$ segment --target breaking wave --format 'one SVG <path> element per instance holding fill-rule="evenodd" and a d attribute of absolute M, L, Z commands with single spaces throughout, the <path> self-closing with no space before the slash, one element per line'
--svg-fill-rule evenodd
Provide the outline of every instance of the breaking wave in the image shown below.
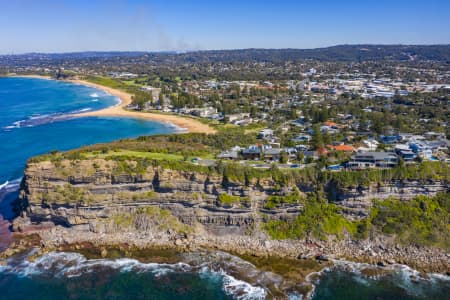
<path fill-rule="evenodd" d="M 28 127 L 33 127 L 46 124 L 69 119 L 73 117 L 72 115 L 90 111 L 93 109 L 89 107 L 68 112 L 67 113 L 61 112 L 51 114 L 39 115 L 33 115 L 25 119 L 13 122 L 12 125 L 10 125 L 3 127 L 3 131 L 11 131 L 12 129 L 16 129 Z"/>
<path fill-rule="evenodd" d="M 236 299 L 244 300 L 249 299 L 265 299 L 267 293 L 263 288 L 251 285 L 248 283 L 237 279 L 222 270 L 216 271 L 206 266 L 194 266 L 181 262 L 172 264 L 158 263 L 142 263 L 137 260 L 128 258 L 112 259 L 88 259 L 81 254 L 68 252 L 51 252 L 42 256 L 31 262 L 23 258 L 16 261 L 11 260 L 5 265 L 0 267 L 0 273 L 9 274 L 13 274 L 19 277 L 24 277 L 33 278 L 38 277 L 69 278 L 82 276 L 91 273 L 116 271 L 123 273 L 131 272 L 136 273 L 150 273 L 157 278 L 163 277 L 169 274 L 178 273 L 190 273 L 197 274 L 201 279 L 210 280 L 221 284 L 223 292 L 231 296 Z"/>
<path fill-rule="evenodd" d="M 159 276 L 175 271 L 187 271 L 191 268 L 184 263 L 170 264 L 142 263 L 133 259 L 123 258 L 114 260 L 104 259 L 95 259 L 89 260 L 82 255 L 77 253 L 65 252 L 51 252 L 40 257 L 33 261 L 24 260 L 17 264 L 14 263 L 4 266 L 3 272 L 14 273 L 22 277 L 29 277 L 38 275 L 49 274 L 56 277 L 74 277 L 81 276 L 86 273 L 92 272 L 101 267 L 118 270 L 122 272 L 150 272 Z"/>
<path fill-rule="evenodd" d="M 22 178 L 18 178 L 10 181 L 5 181 L 4 183 L 0 184 L 0 193 L 5 192 L 3 193 L 8 193 L 13 192 L 18 190 L 21 182 Z"/>
<path fill-rule="evenodd" d="M 371 289 L 375 288 L 396 289 L 400 289 L 407 298 L 428 299 L 431 293 L 435 293 L 439 296 L 443 289 L 450 288 L 450 276 L 439 274 L 423 274 L 405 265 L 398 264 L 394 264 L 383 267 L 380 267 L 365 263 L 360 263 L 338 260 L 334 260 L 334 266 L 325 269 L 315 274 L 319 275 L 316 280 L 309 280 L 315 285 L 311 295 L 312 300 L 316 294 L 316 291 L 321 289 L 321 283 L 329 274 L 341 274 L 342 277 L 340 281 L 350 280 L 356 289 L 365 288 Z"/>
<path fill-rule="evenodd" d="M 201 277 L 206 278 L 212 279 L 221 280 L 222 284 L 223 291 L 228 295 L 232 296 L 237 299 L 241 300 L 260 299 L 265 299 L 267 294 L 266 290 L 262 288 L 257 286 L 253 286 L 245 281 L 239 280 L 232 276 L 228 274 L 223 270 L 215 271 L 207 267 L 202 267 L 199 272 Z"/>

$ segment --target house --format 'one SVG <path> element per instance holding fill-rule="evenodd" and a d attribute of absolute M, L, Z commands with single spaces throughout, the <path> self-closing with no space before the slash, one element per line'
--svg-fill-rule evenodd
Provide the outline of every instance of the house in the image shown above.
<path fill-rule="evenodd" d="M 280 159 L 282 151 L 282 149 L 278 148 L 268 148 L 270 149 L 265 149 L 263 155 L 265 160 L 277 161 Z"/>
<path fill-rule="evenodd" d="M 307 121 L 304 117 L 302 117 L 298 119 L 293 121 L 292 123 L 296 126 L 300 126 L 298 127 L 305 126 L 307 122 Z"/>
<path fill-rule="evenodd" d="M 228 151 L 224 151 L 217 155 L 217 158 L 220 159 L 236 160 L 239 159 L 239 152 L 235 150 L 230 150 Z"/>
<path fill-rule="evenodd" d="M 255 145 L 254 145 L 247 148 L 242 151 L 242 156 L 243 154 L 244 159 L 248 160 L 252 160 L 259 159 L 261 154 L 261 149 L 259 146 Z"/>
<path fill-rule="evenodd" d="M 327 121 L 322 124 L 325 126 L 326 126 L 336 129 L 338 128 L 338 126 L 335 122 Z"/>
<path fill-rule="evenodd" d="M 355 148 L 353 146 L 347 145 L 327 145 L 328 148 L 336 151 L 345 152 L 355 152 Z"/>
<path fill-rule="evenodd" d="M 308 71 L 307 73 L 306 71 L 306 75 L 309 76 L 313 75 L 317 73 L 317 70 L 313 68 L 310 68 Z"/>
<path fill-rule="evenodd" d="M 401 144 L 397 144 L 395 147 L 395 153 L 401 157 L 405 161 L 413 161 L 417 156 L 410 148 L 408 145 Z"/>
<path fill-rule="evenodd" d="M 305 151 L 304 154 L 304 158 L 306 159 L 311 158 L 309 159 L 315 160 L 319 159 L 319 153 L 316 151 Z"/>
<path fill-rule="evenodd" d="M 320 127 L 320 132 L 323 133 L 327 133 L 334 134 L 338 133 L 339 130 L 337 128 L 324 125 Z"/>
<path fill-rule="evenodd" d="M 298 151 L 296 148 L 292 148 L 292 147 L 290 148 L 285 148 L 282 150 L 286 153 L 291 157 L 295 157 Z"/>
<path fill-rule="evenodd" d="M 233 124 L 241 126 L 245 126 L 253 122 L 253 119 L 249 118 L 247 118 L 233 122 Z"/>
<path fill-rule="evenodd" d="M 136 74 L 131 73 L 127 72 L 109 72 L 108 75 L 109 76 L 113 78 L 129 79 L 136 78 L 139 76 Z"/>
<path fill-rule="evenodd" d="M 386 98 L 391 98 L 395 96 L 395 93 L 391 91 L 384 91 L 381 90 L 377 91 L 374 95 L 375 97 Z"/>
<path fill-rule="evenodd" d="M 231 114 L 226 116 L 226 117 L 230 123 L 235 123 L 239 121 L 241 121 L 245 119 L 249 119 L 250 118 L 250 114 L 248 113 L 239 113 L 237 114 Z"/>
<path fill-rule="evenodd" d="M 391 135 L 389 136 L 380 136 L 381 138 L 381 142 L 385 144 L 394 144 L 400 142 L 401 138 L 402 137 L 398 136 Z"/>
<path fill-rule="evenodd" d="M 306 134 L 303 134 L 299 135 L 292 140 L 292 141 L 296 143 L 301 142 L 306 142 L 310 141 L 312 137 L 310 136 L 312 135 Z"/>
<path fill-rule="evenodd" d="M 350 161 L 346 164 L 349 169 L 355 169 L 376 168 L 391 168 L 397 166 L 398 160 L 397 156 L 393 153 L 387 152 L 362 152 L 356 154 L 352 156 Z"/>
<path fill-rule="evenodd" d="M 330 153 L 329 152 L 326 148 L 318 148 L 316 152 L 317 152 L 319 156 L 326 156 Z"/>
<path fill-rule="evenodd" d="M 409 150 L 400 150 L 395 152 L 405 161 L 410 162 L 408 161 L 413 161 L 417 156 L 413 151 Z"/>
<path fill-rule="evenodd" d="M 264 129 L 259 132 L 258 137 L 260 139 L 264 139 L 268 137 L 271 137 L 273 134 L 274 133 L 272 129 Z"/>
<path fill-rule="evenodd" d="M 430 160 L 432 157 L 432 147 L 430 147 L 427 143 L 420 141 L 412 141 L 408 143 L 410 149 L 419 156 L 424 159 Z"/>
<path fill-rule="evenodd" d="M 375 151 L 378 147 L 380 143 L 377 141 L 373 139 L 367 139 L 362 141 L 363 145 L 364 146 L 358 147 L 358 149 L 357 150 L 362 152 Z"/>
<path fill-rule="evenodd" d="M 308 145 L 298 144 L 300 145 L 296 145 L 295 147 L 297 150 L 298 151 L 305 151 L 309 150 L 310 147 Z"/>
<path fill-rule="evenodd" d="M 444 139 L 445 137 L 445 133 L 440 133 L 429 131 L 431 132 L 427 132 L 424 134 L 427 139 L 437 138 L 440 139 Z"/>
<path fill-rule="evenodd" d="M 206 107 L 202 108 L 192 109 L 191 114 L 196 116 L 205 118 L 209 118 L 217 114 L 217 109 L 213 107 Z"/>
<path fill-rule="evenodd" d="M 149 86 L 142 86 L 140 89 L 143 91 L 151 93 L 152 97 L 154 101 L 159 99 L 159 95 L 162 89 Z"/>

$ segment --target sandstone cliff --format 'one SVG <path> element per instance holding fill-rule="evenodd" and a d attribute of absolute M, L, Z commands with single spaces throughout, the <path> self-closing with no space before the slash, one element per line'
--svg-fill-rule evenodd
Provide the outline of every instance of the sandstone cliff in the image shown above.
<path fill-rule="evenodd" d="M 421 269 L 445 272 L 449 270 L 450 264 L 449 258 L 445 251 L 433 248 L 420 249 L 414 246 L 401 246 L 392 238 L 376 236 L 366 240 L 357 241 L 350 238 L 340 240 L 330 237 L 326 242 L 309 237 L 304 240 L 271 240 L 261 226 L 269 220 L 292 220 L 302 213 L 304 193 L 315 189 L 307 184 L 280 187 L 274 179 L 261 177 L 244 182 L 230 180 L 215 172 L 206 172 L 179 170 L 155 166 L 139 166 L 137 161 L 121 161 L 94 158 L 96 159 L 43 161 L 28 164 L 22 181 L 19 199 L 15 202 L 15 209 L 20 216 L 13 223 L 13 230 L 23 232 L 38 231 L 46 246 L 54 247 L 63 244 L 87 241 L 99 244 L 127 243 L 142 247 L 151 245 L 185 247 L 211 247 L 234 252 L 256 255 L 272 255 L 307 258 L 323 253 L 338 258 L 347 258 L 372 262 L 402 262 Z M 343 208 L 344 215 L 351 220 L 368 214 L 373 198 L 397 197 L 406 201 L 419 194 L 431 196 L 449 188 L 442 182 L 430 182 L 425 185 L 412 181 L 397 181 L 363 187 L 337 187 L 331 183 L 326 188 L 329 199 Z M 294 198 L 299 201 L 283 201 Z"/>
<path fill-rule="evenodd" d="M 31 222 L 35 224 L 57 224 L 82 230 L 107 231 L 105 222 L 122 217 L 121 214 L 134 214 L 140 209 L 151 207 L 167 210 L 182 223 L 191 226 L 195 226 L 213 234 L 250 234 L 261 221 L 271 219 L 292 219 L 302 211 L 302 201 L 279 201 L 273 205 L 269 203 L 273 196 L 282 198 L 295 192 L 299 193 L 299 199 L 304 192 L 314 190 L 313 186 L 305 184 L 280 188 L 272 178 L 259 178 L 243 183 L 226 180 L 221 174 L 179 170 L 150 166 L 139 169 L 135 161 L 119 162 L 95 158 L 91 160 L 78 160 L 46 161 L 28 164 L 21 187 L 20 197 L 16 203 L 16 210 L 20 212 L 25 211 Z M 449 189 L 444 182 L 437 181 L 424 184 L 416 181 L 395 181 L 365 186 L 339 188 L 331 183 L 326 188 L 329 200 L 342 207 L 346 217 L 356 219 L 367 215 L 374 199 L 383 199 L 391 197 L 407 200 L 419 195 L 433 196 L 437 193 Z"/>
<path fill-rule="evenodd" d="M 261 180 L 244 184 L 225 182 L 222 176 L 189 171 L 180 171 L 156 167 L 149 167 L 139 173 L 118 170 L 117 162 L 111 160 L 93 159 L 74 162 L 67 160 L 56 163 L 47 161 L 28 165 L 23 180 L 19 199 L 16 203 L 16 211 L 24 210 L 33 224 L 54 224 L 66 226 L 81 230 L 92 230 L 100 232 L 114 229 L 106 224 L 123 217 L 123 214 L 133 214 L 144 208 L 153 207 L 168 211 L 182 223 L 191 226 L 196 226 L 213 234 L 248 234 L 262 218 L 285 219 L 295 217 L 301 210 L 301 203 L 282 204 L 275 208 L 269 209 L 264 208 L 265 200 L 271 195 L 291 192 L 287 190 L 281 192 L 274 190 L 275 183 L 271 179 Z M 128 161 L 129 166 L 134 166 L 135 162 Z"/>

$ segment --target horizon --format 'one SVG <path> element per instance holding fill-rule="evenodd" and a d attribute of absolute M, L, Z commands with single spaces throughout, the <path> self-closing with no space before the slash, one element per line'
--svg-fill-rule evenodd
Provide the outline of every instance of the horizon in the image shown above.
<path fill-rule="evenodd" d="M 271 50 L 275 51 L 290 50 L 312 50 L 327 49 L 337 47 L 348 46 L 352 47 L 359 46 L 372 46 L 370 47 L 378 46 L 387 47 L 392 46 L 417 47 L 450 46 L 450 42 L 445 44 L 339 44 L 321 47 L 309 48 L 240 48 L 218 49 L 209 49 L 187 50 L 138 50 L 137 51 L 131 50 L 82 50 L 78 51 L 58 52 L 33 52 L 11 53 L 0 53 L 1 56 L 11 56 L 30 55 L 34 54 L 49 55 L 74 54 L 83 53 L 139 53 L 146 54 L 144 53 L 169 54 L 179 54 L 188 53 L 203 52 L 226 51 L 235 51 L 258 50 Z"/>
<path fill-rule="evenodd" d="M 450 41 L 447 31 L 450 26 L 448 15 L 450 2 L 442 0 L 432 0 L 366 1 L 348 0 L 343 3 L 329 0 L 313 1 L 297 1 L 289 0 L 261 4 L 258 0 L 251 0 L 244 3 L 234 0 L 213 3 L 203 0 L 188 3 L 178 0 L 167 3 L 161 0 L 127 0 L 67 1 L 45 0 L 36 1 L 21 0 L 2 4 L 0 15 L 0 54 L 57 53 L 100 52 L 181 52 L 254 49 L 314 49 L 345 45 L 449 45 Z"/>

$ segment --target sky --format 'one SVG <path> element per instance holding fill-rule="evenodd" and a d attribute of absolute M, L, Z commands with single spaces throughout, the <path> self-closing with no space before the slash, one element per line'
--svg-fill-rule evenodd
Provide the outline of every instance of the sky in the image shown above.
<path fill-rule="evenodd" d="M 0 0 L 0 54 L 14 54 L 32 52 L 45 52 L 108 51 L 174 51 L 220 49 L 267 48 L 315 48 L 343 44 L 450 44 L 450 0 L 301 0 L 281 0 L 275 1 L 259 0 L 127 0 Z"/>

